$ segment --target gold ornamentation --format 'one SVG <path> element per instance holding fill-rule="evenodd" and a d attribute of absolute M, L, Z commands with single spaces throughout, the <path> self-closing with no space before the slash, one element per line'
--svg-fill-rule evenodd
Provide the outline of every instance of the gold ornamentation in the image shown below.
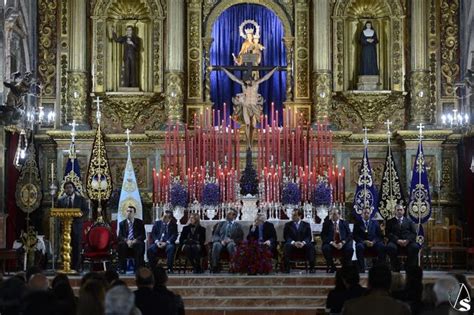
<path fill-rule="evenodd" d="M 309 42 L 310 44 L 308 28 L 309 30 L 309 11 L 307 1 L 298 1 L 296 7 L 296 45 L 295 49 L 296 53 L 294 57 L 295 59 L 295 91 L 296 89 L 295 99 L 304 98 L 309 98 Z"/>
<path fill-rule="evenodd" d="M 430 91 L 430 73 L 426 70 L 418 70 L 412 72 L 410 80 L 411 98 L 410 123 L 431 123 L 433 119 L 433 112 L 431 111 L 429 89 Z"/>
<path fill-rule="evenodd" d="M 67 97 L 69 102 L 68 121 L 72 120 L 76 120 L 77 124 L 88 124 L 87 101 L 87 77 L 85 72 L 73 71 L 68 72 L 68 95 Z"/>
<path fill-rule="evenodd" d="M 332 97 L 331 86 L 332 88 L 332 78 L 330 72 L 313 72 L 313 101 L 314 103 L 312 112 L 313 112 L 312 120 L 316 122 L 321 122 L 328 118 L 329 114 L 329 109 L 331 105 Z"/>
<path fill-rule="evenodd" d="M 346 191 L 355 191 L 359 178 L 359 171 L 363 161 L 359 158 L 350 158 L 350 183 L 351 187 L 346 188 Z M 370 158 L 370 163 L 372 174 L 372 180 L 376 187 L 379 188 L 378 186 L 381 181 L 383 173 L 384 165 L 384 159 L 378 158 Z M 351 195 L 354 196 L 354 193 Z"/>
<path fill-rule="evenodd" d="M 458 41 L 459 33 L 459 0 L 443 0 L 441 3 L 441 77 L 442 96 L 455 96 L 455 91 L 454 84 L 459 78 L 460 71 L 459 62 L 459 39 Z"/>
<path fill-rule="evenodd" d="M 290 37 L 286 36 L 283 39 L 283 41 L 285 46 L 285 50 L 288 70 L 286 72 L 286 102 L 291 102 L 293 99 L 293 78 L 292 73 L 294 72 L 289 69 L 293 69 L 293 61 L 294 41 L 294 37 Z"/>
<path fill-rule="evenodd" d="M 42 195 L 40 175 L 38 166 L 36 162 L 36 155 L 34 143 L 30 143 L 27 152 L 27 157 L 25 163 L 21 169 L 20 176 L 16 184 L 16 188 L 15 197 L 17 206 L 25 213 L 30 213 L 36 210 L 40 205 L 43 195 Z"/>
<path fill-rule="evenodd" d="M 210 75 L 211 75 L 210 53 L 211 46 L 213 41 L 213 38 L 203 38 L 202 41 L 203 46 L 204 50 L 204 61 L 205 75 L 204 88 L 204 92 L 205 102 L 210 103 L 211 103 L 211 97 L 210 93 L 211 85 Z"/>
<path fill-rule="evenodd" d="M 57 46 L 56 42 L 57 34 L 57 0 L 40 0 L 38 3 L 39 30 L 38 53 L 38 71 L 41 83 L 43 84 L 43 96 L 54 96 L 56 91 L 56 82 L 55 78 L 56 74 L 56 52 Z"/>
<path fill-rule="evenodd" d="M 184 97 L 183 93 L 184 79 L 184 73 L 176 71 L 171 71 L 166 74 L 166 102 L 167 106 L 168 116 L 171 121 L 182 122 L 183 120 L 183 114 L 184 110 L 183 105 Z"/>
<path fill-rule="evenodd" d="M 58 273 L 64 273 L 68 274 L 71 273 L 75 273 L 75 271 L 70 269 L 71 257 L 71 232 L 72 222 L 73 218 L 80 217 L 83 215 L 80 209 L 68 208 L 65 209 L 61 208 L 55 208 L 51 210 L 50 215 L 53 217 L 58 217 L 61 221 L 63 230 L 62 235 L 62 244 L 61 248 L 62 252 L 63 268 L 62 270 L 58 270 Z"/>
<path fill-rule="evenodd" d="M 188 89 L 187 98 L 190 99 L 201 100 L 202 78 L 201 60 L 202 56 L 201 54 L 202 50 L 201 43 L 201 13 L 200 6 L 196 5 L 195 1 L 188 1 L 188 32 L 187 36 L 188 50 L 188 54 L 187 58 L 188 62 L 188 72 L 187 76 L 188 80 Z"/>
<path fill-rule="evenodd" d="M 438 95 L 438 83 L 437 79 L 438 55 L 440 35 L 439 32 L 439 23 L 438 19 L 439 5 L 438 1 L 434 0 L 430 0 L 429 27 L 428 47 L 429 59 L 430 81 L 430 102 L 432 106 L 436 107 Z"/>
<path fill-rule="evenodd" d="M 339 129 L 347 129 L 357 131 L 363 126 L 373 130 L 379 130 L 384 129 L 384 122 L 389 119 L 393 122 L 394 129 L 403 129 L 404 125 L 405 111 L 405 93 L 392 91 L 386 93 L 374 92 L 369 92 L 359 93 L 350 91 L 348 92 L 339 92 L 334 95 L 332 105 L 332 109 L 330 113 L 330 121 L 334 123 Z"/>
<path fill-rule="evenodd" d="M 104 118 L 104 130 L 108 132 L 120 132 L 125 129 L 135 130 L 137 132 L 157 128 L 167 122 L 164 103 L 164 96 L 161 94 L 140 93 L 135 95 L 125 94 L 107 94 L 102 97 L 104 104 L 103 110 Z M 96 110 L 95 104 L 92 110 Z"/>
<path fill-rule="evenodd" d="M 68 0 L 62 0 L 61 3 L 61 34 L 63 35 L 67 35 L 68 33 Z"/>
<path fill-rule="evenodd" d="M 203 0 L 203 18 L 206 19 L 206 18 L 209 14 L 211 10 L 214 6 L 214 5 L 220 1 L 221 0 Z"/>
<path fill-rule="evenodd" d="M 61 120 L 63 124 L 66 124 L 68 120 L 69 113 L 69 109 L 67 101 L 67 88 L 68 78 L 67 74 L 68 66 L 68 55 L 63 53 L 61 55 L 60 67 L 61 65 L 61 76 L 60 80 L 61 80 L 60 86 L 61 98 Z"/>
<path fill-rule="evenodd" d="M 453 130 L 424 130 L 423 133 L 423 140 L 426 141 L 434 140 L 441 141 L 445 141 L 453 134 Z M 405 141 L 414 141 L 419 139 L 419 131 L 415 130 L 399 130 L 395 132 L 398 136 L 399 136 Z"/>
<path fill-rule="evenodd" d="M 89 198 L 93 200 L 105 200 L 109 199 L 112 189 L 112 184 L 107 153 L 102 133 L 98 126 L 91 154 L 91 156 L 87 176 L 86 187 Z"/>

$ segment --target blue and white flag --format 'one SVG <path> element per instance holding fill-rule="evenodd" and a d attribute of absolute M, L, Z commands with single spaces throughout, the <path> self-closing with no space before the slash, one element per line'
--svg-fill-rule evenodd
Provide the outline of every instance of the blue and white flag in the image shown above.
<path fill-rule="evenodd" d="M 410 196 L 408 204 L 408 213 L 411 219 L 417 224 L 422 224 L 428 221 L 431 215 L 431 202 L 428 178 L 423 150 L 422 142 L 420 141 L 413 169 L 410 188 Z"/>
<path fill-rule="evenodd" d="M 369 206 L 371 210 L 371 218 L 375 215 L 378 210 L 377 191 L 373 180 L 372 173 L 368 156 L 368 151 L 365 147 L 361 166 L 360 168 L 354 200 L 353 212 L 355 219 L 360 220 L 363 209 L 367 206 Z"/>
<path fill-rule="evenodd" d="M 126 211 L 129 206 L 133 206 L 136 208 L 136 212 L 135 217 L 141 219 L 143 216 L 143 212 L 142 203 L 134 170 L 131 157 L 130 146 L 128 152 L 128 156 L 126 166 L 124 172 L 123 181 L 119 201 L 118 211 L 117 218 L 117 222 L 121 222 L 122 220 L 126 219 Z"/>

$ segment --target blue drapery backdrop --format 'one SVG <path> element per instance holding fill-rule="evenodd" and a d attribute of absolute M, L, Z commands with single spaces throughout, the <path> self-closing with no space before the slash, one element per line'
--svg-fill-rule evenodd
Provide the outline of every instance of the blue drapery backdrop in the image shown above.
<path fill-rule="evenodd" d="M 238 55 L 242 44 L 244 40 L 239 34 L 239 26 L 245 20 L 254 20 L 260 25 L 260 43 L 265 46 L 260 66 L 287 66 L 285 48 L 282 39 L 284 36 L 284 31 L 283 26 L 280 20 L 274 12 L 260 5 L 252 4 L 240 4 L 231 7 L 224 11 L 218 18 L 213 25 L 212 36 L 214 40 L 210 50 L 210 59 L 211 65 L 234 65 L 232 54 Z M 231 81 L 223 71 L 213 71 L 211 74 L 211 100 L 213 101 L 215 110 L 223 110 L 223 104 L 227 103 L 227 115 L 232 114 L 232 97 L 242 92 L 241 86 Z M 259 88 L 259 93 L 265 98 L 263 113 L 269 115 L 272 101 L 275 105 L 275 110 L 279 111 L 279 118 L 281 122 L 283 103 L 286 97 L 286 73 L 282 71 L 276 71 L 269 80 L 261 84 Z M 260 78 L 268 72 L 260 72 Z M 234 72 L 240 78 L 241 78 L 241 72 Z M 251 23 L 244 28 L 251 28 Z"/>

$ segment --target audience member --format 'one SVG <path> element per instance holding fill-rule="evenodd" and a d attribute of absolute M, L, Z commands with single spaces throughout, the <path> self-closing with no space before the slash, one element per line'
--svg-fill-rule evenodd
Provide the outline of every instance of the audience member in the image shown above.
<path fill-rule="evenodd" d="M 135 299 L 133 292 L 125 286 L 115 286 L 109 290 L 106 294 L 105 299 L 105 315 L 132 315 L 134 307 Z M 159 304 L 154 307 L 160 308 Z"/>
<path fill-rule="evenodd" d="M 426 283 L 423 285 L 422 300 L 422 307 L 420 311 L 420 313 L 422 313 L 426 312 L 426 313 L 430 312 L 434 309 L 436 302 L 436 297 L 433 290 L 434 284 L 435 283 Z"/>
<path fill-rule="evenodd" d="M 403 289 L 395 291 L 392 291 L 392 296 L 396 299 L 404 302 L 408 304 L 411 309 L 413 314 L 418 314 L 421 309 L 421 303 L 423 287 L 423 282 L 422 284 L 423 276 L 423 272 L 420 266 L 408 266 L 406 273 L 405 285 Z"/>
<path fill-rule="evenodd" d="M 335 285 L 334 289 L 330 290 L 327 297 L 326 304 L 326 309 L 329 314 L 338 314 L 341 312 L 343 304 L 342 302 L 346 289 L 343 279 L 342 274 L 343 272 L 341 268 L 340 270 L 336 271 L 335 276 Z"/>
<path fill-rule="evenodd" d="M 394 292 L 398 291 L 403 290 L 403 289 L 405 285 L 404 279 L 402 274 L 398 272 L 392 272 L 392 279 L 390 288 L 389 292 Z"/>
<path fill-rule="evenodd" d="M 450 292 L 452 292 L 454 288 L 459 288 L 459 282 L 455 277 L 451 276 L 445 276 L 445 277 L 438 279 L 435 283 L 433 287 L 433 291 L 435 295 L 435 307 L 422 313 L 424 315 L 440 315 L 451 314 L 451 312 L 455 314 L 464 314 L 456 311 L 451 307 L 449 300 Z"/>
<path fill-rule="evenodd" d="M 19 312 L 21 303 L 21 299 L 26 292 L 27 288 L 25 283 L 23 279 L 19 277 L 14 276 L 2 282 L 0 289 L 0 314 L 5 315 L 17 315 Z"/>
<path fill-rule="evenodd" d="M 110 286 L 111 286 L 113 282 L 119 279 L 119 275 L 117 271 L 115 270 L 109 269 L 105 271 L 103 275 L 105 279 L 109 285 Z"/>
<path fill-rule="evenodd" d="M 168 277 L 165 270 L 161 267 L 157 267 L 153 269 L 153 274 L 155 282 L 153 290 L 163 297 L 165 297 L 168 301 L 172 301 L 174 303 L 176 312 L 173 312 L 173 314 L 184 315 L 185 313 L 184 303 L 181 296 L 176 294 L 171 291 L 167 289 L 166 284 L 168 280 Z"/>
<path fill-rule="evenodd" d="M 80 289 L 78 302 L 77 309 L 77 315 L 104 315 L 104 302 L 106 290 L 105 280 L 103 281 L 96 279 L 89 279 L 82 285 Z"/>
<path fill-rule="evenodd" d="M 147 250 L 147 255 L 151 269 L 157 265 L 158 257 L 158 252 L 164 250 L 166 254 L 167 260 L 167 264 L 168 272 L 172 273 L 173 271 L 174 256 L 176 247 L 175 243 L 177 239 L 178 235 L 177 223 L 173 219 L 173 213 L 170 211 L 166 211 L 163 215 L 161 220 L 155 222 L 152 229 L 151 235 L 153 243 Z"/>
<path fill-rule="evenodd" d="M 344 302 L 348 300 L 362 296 L 366 293 L 367 289 L 362 287 L 360 284 L 360 279 L 359 272 L 358 268 L 354 265 L 350 265 L 342 267 L 342 276 L 343 280 L 346 290 L 345 295 Z"/>
<path fill-rule="evenodd" d="M 290 273 L 290 259 L 293 252 L 298 249 L 303 249 L 310 266 L 310 273 L 315 273 L 315 248 L 312 239 L 312 234 L 310 224 L 302 220 L 304 214 L 302 209 L 295 209 L 292 213 L 291 221 L 285 223 L 283 234 L 284 242 L 284 269 L 285 273 Z"/>
<path fill-rule="evenodd" d="M 30 280 L 31 276 L 35 275 L 33 274 L 41 273 L 42 271 L 39 267 L 35 265 L 35 266 L 28 267 L 25 273 L 25 278 L 27 283 Z"/>
<path fill-rule="evenodd" d="M 52 292 L 55 297 L 57 301 L 56 300 L 57 309 L 60 314 L 69 315 L 75 315 L 76 313 L 77 298 L 75 296 L 67 275 L 63 274 L 59 274 L 52 280 Z"/>
<path fill-rule="evenodd" d="M 37 273 L 33 275 L 29 279 L 28 283 L 28 287 L 30 290 L 47 291 L 49 288 L 49 281 L 47 277 L 43 274 L 41 273 Z"/>
<path fill-rule="evenodd" d="M 62 315 L 65 313 L 61 313 L 57 307 L 57 301 L 53 293 L 45 290 L 39 290 L 35 289 L 30 291 L 26 294 L 22 300 L 21 310 L 20 314 L 25 315 Z"/>
<path fill-rule="evenodd" d="M 369 270 L 368 283 L 368 288 L 369 290 L 367 295 L 347 301 L 344 305 L 342 313 L 344 315 L 357 315 L 361 314 L 370 315 L 378 315 L 382 314 L 387 315 L 406 315 L 411 314 L 409 307 L 405 304 L 390 297 L 389 292 L 391 281 L 391 273 L 389 268 L 385 265 L 376 265 Z"/>
<path fill-rule="evenodd" d="M 166 314 L 176 314 L 177 310 L 176 305 L 173 300 L 161 295 L 153 289 L 155 283 L 153 273 L 147 268 L 140 268 L 136 274 L 136 281 L 137 289 L 135 292 L 135 304 L 140 311 L 143 315 Z M 156 309 L 156 305 L 160 305 L 160 307 Z"/>
<path fill-rule="evenodd" d="M 243 230 L 241 225 L 235 221 L 238 212 L 232 209 L 227 212 L 226 220 L 221 222 L 216 225 L 212 238 L 213 243 L 212 248 L 211 262 L 212 270 L 215 274 L 219 272 L 218 266 L 221 252 L 224 248 L 228 252 L 230 257 L 234 254 L 236 247 L 243 239 Z"/>

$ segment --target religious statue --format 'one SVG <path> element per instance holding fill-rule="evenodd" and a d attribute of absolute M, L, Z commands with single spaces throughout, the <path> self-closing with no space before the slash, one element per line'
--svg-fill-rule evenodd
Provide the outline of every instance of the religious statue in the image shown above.
<path fill-rule="evenodd" d="M 138 82 L 139 51 L 140 38 L 133 33 L 133 26 L 127 26 L 126 31 L 126 35 L 118 37 L 114 30 L 113 33 L 113 40 L 116 42 L 124 45 L 123 63 L 123 87 L 139 87 Z"/>
<path fill-rule="evenodd" d="M 371 21 L 367 21 L 362 32 L 361 32 L 359 41 L 362 46 L 361 53 L 361 58 L 360 62 L 359 75 L 379 75 L 379 72 L 377 64 L 377 57 L 376 46 L 378 41 L 377 35 L 375 31 L 372 27 Z"/>
<path fill-rule="evenodd" d="M 257 121 L 262 111 L 263 105 L 263 97 L 258 92 L 259 85 L 270 78 L 279 67 L 275 67 L 263 77 L 257 80 L 251 78 L 244 80 L 238 78 L 225 68 L 221 68 L 229 77 L 232 80 L 242 86 L 242 93 L 237 94 L 232 100 L 234 107 L 234 111 L 237 115 L 241 115 L 246 126 L 247 145 L 249 149 L 251 148 L 253 139 L 253 130 L 256 126 Z"/>

